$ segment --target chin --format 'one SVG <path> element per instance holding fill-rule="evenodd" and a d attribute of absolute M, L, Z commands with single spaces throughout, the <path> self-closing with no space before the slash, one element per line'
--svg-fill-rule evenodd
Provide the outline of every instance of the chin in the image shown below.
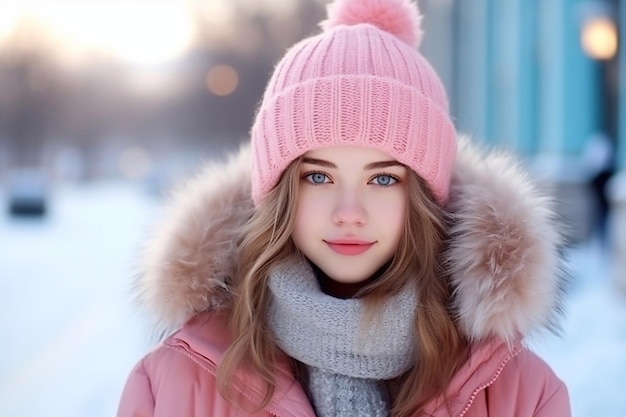
<path fill-rule="evenodd" d="M 339 283 L 346 284 L 357 284 L 366 281 L 376 271 L 369 273 L 371 272 L 365 272 L 357 274 L 353 274 L 347 275 L 339 273 L 332 273 L 332 271 L 328 271 L 331 273 L 327 273 L 328 277 L 334 281 Z"/>
<path fill-rule="evenodd" d="M 366 281 L 368 277 L 339 277 L 337 278 L 330 278 L 334 281 L 343 284 L 358 284 Z"/>

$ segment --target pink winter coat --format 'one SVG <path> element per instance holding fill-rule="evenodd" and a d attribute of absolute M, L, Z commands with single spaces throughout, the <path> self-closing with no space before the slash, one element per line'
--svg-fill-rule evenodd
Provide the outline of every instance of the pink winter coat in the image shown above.
<path fill-rule="evenodd" d="M 473 342 L 469 359 L 452 380 L 447 391 L 448 403 L 437 397 L 424 407 L 419 416 L 570 417 L 569 401 L 566 387 L 543 361 L 523 346 L 523 337 L 531 332 L 553 326 L 562 298 L 558 246 L 561 242 L 554 223 L 554 214 L 545 198 L 533 187 L 511 159 L 500 155 L 479 153 L 467 139 L 461 137 L 450 202 L 447 208 L 455 219 L 450 234 L 452 240 L 446 254 L 456 292 L 455 305 L 462 329 Z M 253 415 L 223 400 L 217 390 L 215 372 L 230 341 L 224 320 L 234 296 L 230 290 L 234 278 L 234 244 L 238 239 L 237 226 L 246 219 L 252 208 L 249 190 L 249 152 L 245 148 L 223 166 L 213 165 L 181 189 L 171 204 L 167 221 L 162 224 L 147 247 L 138 286 L 144 307 L 156 314 L 159 324 L 167 330 L 179 328 L 142 359 L 131 372 L 120 401 L 118 417 L 220 417 Z M 277 389 L 269 405 L 258 415 L 277 416 L 315 416 L 307 397 L 293 376 L 285 356 L 276 369 Z M 255 375 L 239 374 L 234 388 L 253 403 L 259 401 L 262 386 Z"/>
<path fill-rule="evenodd" d="M 201 315 L 191 320 L 183 329 L 171 336 L 136 365 L 129 378 L 120 405 L 118 417 L 168 417 L 172 416 L 201 417 L 212 416 L 221 417 L 254 415 L 238 407 L 233 406 L 221 397 L 217 390 L 215 376 L 216 368 L 228 343 L 228 339 L 223 317 Z M 512 351 L 500 343 L 484 343 L 474 347 L 471 358 L 451 383 L 449 402 L 453 416 L 542 417 L 570 416 L 568 394 L 564 385 L 544 362 L 528 350 L 517 346 Z M 278 387 L 269 405 L 258 415 L 286 417 L 290 416 L 315 417 L 314 412 L 302 388 L 289 371 L 288 361 L 283 360 L 277 373 Z M 262 386 L 254 377 L 247 375 L 246 383 L 235 386 L 237 390 L 259 400 Z M 441 399 L 434 399 L 420 416 L 449 417 L 448 410 Z"/>

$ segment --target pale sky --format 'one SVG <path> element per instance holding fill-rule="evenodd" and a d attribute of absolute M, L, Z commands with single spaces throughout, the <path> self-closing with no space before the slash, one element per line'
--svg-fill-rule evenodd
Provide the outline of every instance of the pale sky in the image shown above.
<path fill-rule="evenodd" d="M 98 52 L 118 58 L 133 64 L 156 64 L 174 59 L 183 53 L 191 42 L 193 29 L 191 23 L 189 1 L 158 1 L 136 0 L 123 1 L 97 0 L 82 1 L 68 0 L 3 0 L 0 4 L 0 43 L 1 45 L 20 23 L 34 24 L 47 36 L 52 36 L 59 48 L 58 53 L 67 60 L 79 60 L 87 52 Z M 213 29 L 217 31 L 232 30 L 232 20 L 236 11 L 232 0 L 204 0 L 196 3 L 195 7 L 201 7 Z M 241 8 L 252 7 L 274 13 L 290 13 L 294 5 L 294 0 L 238 0 Z"/>

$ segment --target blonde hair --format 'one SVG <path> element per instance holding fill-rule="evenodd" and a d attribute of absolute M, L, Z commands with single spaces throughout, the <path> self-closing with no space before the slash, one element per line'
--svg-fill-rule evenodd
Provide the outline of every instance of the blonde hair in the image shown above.
<path fill-rule="evenodd" d="M 393 399 L 392 417 L 402 417 L 412 415 L 427 401 L 437 395 L 443 394 L 453 374 L 464 360 L 467 342 L 459 330 L 450 311 L 451 288 L 440 264 L 440 255 L 444 246 L 446 218 L 443 210 L 436 204 L 424 181 L 409 168 L 407 213 L 403 233 L 396 252 L 387 269 L 380 277 L 362 289 L 357 295 L 363 299 L 371 314 L 390 295 L 398 292 L 414 281 L 419 301 L 414 320 L 415 339 L 417 346 L 416 366 L 389 384 Z M 269 298 L 266 283 L 270 267 L 297 253 L 297 249 L 291 240 L 300 180 L 301 158 L 297 158 L 286 170 L 279 183 L 263 200 L 246 225 L 240 245 L 239 281 L 234 283 L 237 294 L 229 324 L 233 342 L 226 352 L 217 373 L 219 391 L 224 397 L 234 402 L 235 394 L 228 387 L 237 369 L 248 366 L 267 386 L 259 409 L 263 408 L 270 400 L 275 390 L 274 368 L 279 350 L 265 321 Z"/>

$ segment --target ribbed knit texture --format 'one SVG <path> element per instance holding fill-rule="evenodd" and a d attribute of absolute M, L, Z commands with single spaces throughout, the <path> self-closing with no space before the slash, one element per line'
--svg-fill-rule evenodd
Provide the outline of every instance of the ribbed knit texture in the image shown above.
<path fill-rule="evenodd" d="M 278 181 L 282 173 L 293 160 L 308 151 L 327 146 L 354 145 L 370 147 L 384 152 L 411 168 L 427 182 L 439 204 L 445 204 L 448 198 L 449 184 L 456 153 L 456 133 L 448 113 L 448 102 L 444 88 L 432 66 L 416 49 L 396 36 L 368 23 L 342 24 L 327 29 L 321 34 L 304 40 L 292 47 L 278 64 L 266 90 L 252 129 L 253 169 L 252 193 L 257 205 Z M 391 7 L 407 6 L 401 0 L 347 0 L 354 2 L 363 1 Z M 410 12 L 418 13 L 416 8 Z"/>
<path fill-rule="evenodd" d="M 408 289 L 388 299 L 373 322 L 363 322 L 363 302 L 358 299 L 338 299 L 325 294 L 321 290 L 311 267 L 305 259 L 295 258 L 271 271 L 268 286 L 272 295 L 267 315 L 267 320 L 279 346 L 284 352 L 307 366 L 309 375 L 308 392 L 319 416 L 384 416 L 388 410 L 389 401 L 380 381 L 392 379 L 401 375 L 415 365 L 415 348 L 413 321 L 417 303 L 414 289 Z"/>
<path fill-rule="evenodd" d="M 382 381 L 370 379 L 355 378 L 321 370 L 317 368 L 308 366 L 308 393 L 316 413 L 316 417 L 386 417 L 390 415 L 391 402 Z"/>

